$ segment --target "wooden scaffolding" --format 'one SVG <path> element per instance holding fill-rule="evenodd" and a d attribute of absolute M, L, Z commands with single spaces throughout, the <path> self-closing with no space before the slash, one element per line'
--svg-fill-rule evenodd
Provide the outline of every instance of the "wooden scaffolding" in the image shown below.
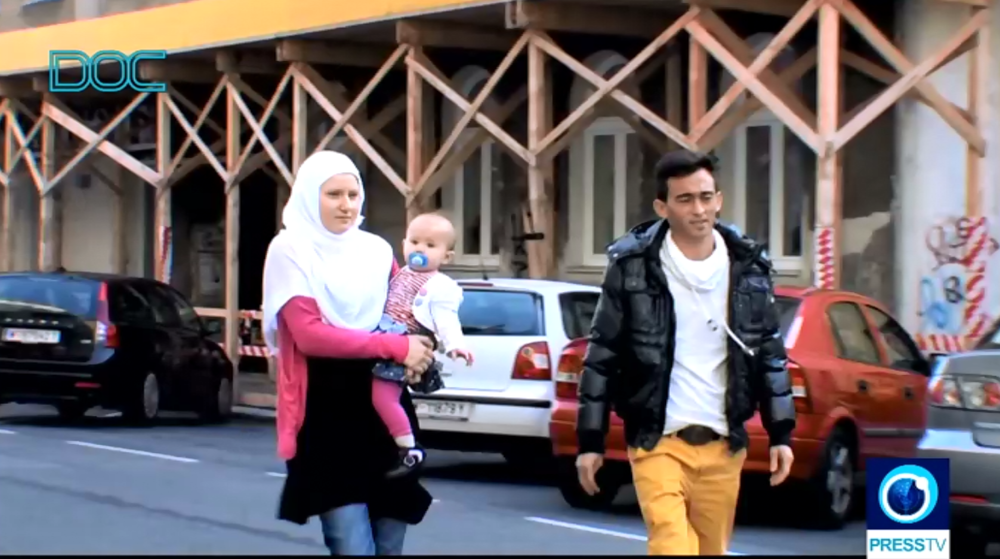
<path fill-rule="evenodd" d="M 240 323 L 238 261 L 240 182 L 259 168 L 271 174 L 285 197 L 299 165 L 312 149 L 323 149 L 342 132 L 406 199 L 409 216 L 421 210 L 445 181 L 487 140 L 492 140 L 527 170 L 526 227 L 543 239 L 528 244 L 529 276 L 542 279 L 557 274 L 553 159 L 596 118 L 599 103 L 625 118 L 644 140 L 662 149 L 669 145 L 712 150 L 755 111 L 766 107 L 817 156 L 813 277 L 815 285 L 832 289 L 840 283 L 841 154 L 846 144 L 904 96 L 932 107 L 968 144 L 967 214 L 980 217 L 986 148 L 981 124 L 988 76 L 986 42 L 990 8 L 988 0 L 943 0 L 967 10 L 966 23 L 925 61 L 911 62 L 852 0 L 690 0 L 682 13 L 593 5 L 517 0 L 505 6 L 505 21 L 492 26 L 449 23 L 441 19 L 414 18 L 395 22 L 396 44 L 385 49 L 326 41 L 289 39 L 276 42 L 274 52 L 229 49 L 214 54 L 214 62 L 160 61 L 141 67 L 147 81 L 215 83 L 207 104 L 199 110 L 172 85 L 165 93 L 136 95 L 121 113 L 101 130 L 91 130 L 36 78 L 29 88 L 9 80 L 0 84 L 0 108 L 6 137 L 0 183 L 6 189 L 15 166 L 25 165 L 41 195 L 38 267 L 51 270 L 60 264 L 57 184 L 97 151 L 156 188 L 157 277 L 166 278 L 163 236 L 169 235 L 171 187 L 195 167 L 209 164 L 221 177 L 225 190 L 225 309 L 204 309 L 204 314 L 226 318 L 225 347 L 238 349 Z M 649 44 L 612 78 L 602 77 L 565 51 L 551 35 L 555 32 L 651 37 Z M 430 59 L 434 47 L 506 52 L 482 90 L 469 100 Z M 155 168 L 138 161 L 109 139 L 116 126 L 142 103 L 155 103 L 158 133 Z M 733 8 L 788 17 L 787 24 L 759 54 L 715 11 Z M 558 61 L 595 88 L 593 94 L 560 122 L 553 122 L 550 60 Z M 946 100 L 925 78 L 965 52 L 969 54 L 968 107 L 962 108 Z M 648 79 L 650 63 L 667 61 L 671 90 L 665 118 L 628 92 L 626 81 Z M 887 85 L 886 90 L 846 115 L 842 109 L 841 80 L 844 65 Z M 439 142 L 427 141 L 433 118 L 424 99 L 435 90 L 464 114 Z M 406 89 L 379 114 L 369 119 L 362 109 L 370 95 L 396 67 L 406 71 Z M 805 25 L 818 20 L 817 46 L 778 73 L 768 67 Z M 352 96 L 341 84 L 326 80 L 316 65 L 367 67 L 375 70 L 368 83 Z M 497 106 L 487 107 L 487 101 L 519 56 L 527 54 L 526 84 Z M 59 125 L 83 142 L 83 148 L 59 169 L 52 158 L 52 130 Z M 307 98 L 311 98 L 335 124 L 314 148 L 308 147 Z M 844 49 L 842 38 L 845 23 L 867 40 L 889 65 L 878 64 Z M 737 79 L 710 107 L 707 74 L 710 56 Z M 818 73 L 816 112 L 794 91 L 794 84 L 815 67 Z M 248 73 L 281 76 L 274 94 L 267 99 L 245 82 Z M 504 129 L 504 123 L 527 102 L 527 141 L 521 142 Z M 405 110 L 406 146 L 397 146 L 381 130 Z M 3 263 L 11 267 L 10 204 L 4 208 Z M 171 151 L 171 121 L 186 131 L 180 150 Z M 225 103 L 226 123 L 214 123 L 207 115 L 220 100 Z M 687 78 L 680 76 L 677 54 L 687 35 Z M 281 132 L 274 139 L 264 132 L 270 119 L 277 119 Z M 459 143 L 459 136 L 473 122 L 477 127 L 472 141 Z M 39 133 L 42 151 L 37 159 L 27 147 Z M 206 127 L 222 138 L 210 146 L 201 136 Z M 279 107 L 284 92 L 291 87 L 291 107 Z M 199 114 L 193 123 L 183 115 L 179 104 Z M 685 112 L 678 103 L 682 86 L 687 88 Z M 241 132 L 249 128 L 252 138 L 241 146 Z M 391 164 L 405 161 L 403 177 Z M 116 244 L 116 254 L 123 254 L 123 240 Z M 250 102 L 262 108 L 254 115 Z M 985 264 L 972 273 L 984 274 Z"/>

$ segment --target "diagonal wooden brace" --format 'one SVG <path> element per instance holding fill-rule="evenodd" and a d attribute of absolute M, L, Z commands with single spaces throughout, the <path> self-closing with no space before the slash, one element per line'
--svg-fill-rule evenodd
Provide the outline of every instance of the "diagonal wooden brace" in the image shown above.
<path fill-rule="evenodd" d="M 611 89 L 608 94 L 613 99 L 617 101 L 630 110 L 664 135 L 678 144 L 690 149 L 695 149 L 693 145 L 685 134 L 662 118 L 641 102 L 624 92 L 617 89 Z M 606 86 L 608 81 L 561 49 L 554 42 L 547 34 L 541 31 L 529 31 L 532 35 L 532 43 L 550 56 L 563 64 L 594 87 L 599 89 Z"/>
<path fill-rule="evenodd" d="M 329 99 L 335 93 L 331 84 L 327 81 L 313 68 L 309 65 L 304 63 L 292 63 L 295 80 L 333 120 L 338 122 L 343 118 L 343 114 Z M 346 124 L 343 129 L 346 135 L 404 196 L 409 195 L 410 187 L 357 129 L 354 125 Z"/>
<path fill-rule="evenodd" d="M 980 10 L 975 13 L 959 30 L 954 36 L 933 55 L 911 70 L 883 92 L 863 110 L 839 130 L 833 139 L 831 149 L 839 150 L 870 123 L 893 105 L 908 91 L 925 78 L 948 57 L 987 24 L 990 11 Z"/>
<path fill-rule="evenodd" d="M 357 113 L 353 119 L 356 129 L 365 137 L 370 139 L 371 143 L 379 148 L 386 158 L 390 159 L 400 167 L 405 167 L 406 161 L 406 155 L 391 139 L 381 132 L 386 126 L 406 111 L 406 95 L 404 94 L 386 106 L 370 120 L 363 115 Z M 331 81 L 327 99 L 336 107 L 346 107 L 350 104 L 347 98 L 342 85 Z M 323 149 L 335 138 L 328 133 L 313 151 Z"/>
<path fill-rule="evenodd" d="M 784 27 L 758 55 L 747 69 L 748 73 L 758 79 L 761 72 L 767 69 L 770 65 L 807 23 L 811 20 L 825 0 L 808 0 L 787 23 Z M 693 125 L 690 135 L 695 142 L 706 134 L 740 97 L 746 89 L 746 85 L 741 81 L 737 79 L 699 122 Z"/>
<path fill-rule="evenodd" d="M 498 84 L 528 44 L 529 38 L 528 34 L 522 34 L 480 90 L 465 113 L 454 126 L 450 134 L 442 144 L 435 155 L 425 169 L 415 188 L 418 193 L 437 169 L 443 160 L 456 144 L 464 131 L 492 94 Z"/>
<path fill-rule="evenodd" d="M 322 149 L 339 134 L 361 108 L 374 90 L 405 55 L 408 49 L 407 45 L 399 45 L 389 58 L 384 62 L 365 86 L 357 95 L 352 103 L 346 108 L 340 121 L 336 122 L 320 143 L 318 149 Z"/>
<path fill-rule="evenodd" d="M 485 143 L 492 137 L 485 129 L 477 128 L 468 141 L 464 142 L 446 158 L 439 169 L 429 179 L 420 190 L 407 199 L 408 205 L 415 197 L 421 206 L 427 202 L 439 189 L 445 180 L 453 176 L 457 169 Z M 528 91 L 527 86 L 523 86 L 502 104 L 493 116 L 495 121 L 501 125 L 509 119 L 515 112 L 528 98 Z M 513 160 L 527 167 L 527 163 L 522 160 L 512 157 Z"/>
<path fill-rule="evenodd" d="M 694 19 L 700 12 L 700 8 L 692 7 L 658 36 L 627 64 L 575 109 L 544 137 L 535 149 L 536 156 L 544 152 L 576 123 L 594 110 L 598 103 L 619 87 L 627 79 L 635 74 L 637 70 L 678 34 L 683 31 L 686 24 Z"/>
<path fill-rule="evenodd" d="M 451 82 L 429 59 L 411 50 L 406 59 L 406 64 L 413 69 L 428 83 L 440 92 L 460 109 L 468 112 L 471 106 L 450 82 Z M 491 135 L 530 165 L 535 165 L 535 156 L 526 148 L 490 119 L 481 113 L 476 111 L 473 118 L 480 126 L 488 131 Z"/>
<path fill-rule="evenodd" d="M 874 23 L 851 2 L 847 0 L 826 0 L 829 4 L 833 5 L 858 33 L 864 37 L 881 56 L 901 74 L 909 73 L 915 67 L 906 57 L 878 28 Z M 962 116 L 957 109 L 928 82 L 922 80 L 913 85 L 916 90 L 923 94 L 934 109 L 981 157 L 985 156 L 986 144 L 984 137 L 974 124 Z"/>
<path fill-rule="evenodd" d="M 253 131 L 254 135 L 260 142 L 265 151 L 269 154 L 274 164 L 290 187 L 294 182 L 294 176 L 264 131 L 260 123 L 256 122 L 255 117 L 245 102 L 236 86 L 231 81 L 227 85 L 229 94 Z M 286 73 L 287 79 L 283 79 L 280 85 L 281 90 L 276 93 L 275 99 L 280 99 L 280 95 L 291 79 L 291 73 Z M 228 179 L 226 185 L 230 185 Z"/>
<path fill-rule="evenodd" d="M 48 181 L 42 193 L 46 194 L 71 172 L 75 169 L 77 165 L 91 154 L 121 123 L 127 119 L 138 106 L 149 97 L 149 93 L 140 93 L 115 117 L 111 120 L 71 159 Z"/>
<path fill-rule="evenodd" d="M 699 150 L 710 151 L 714 149 L 726 139 L 736 127 L 743 123 L 764 106 L 758 98 L 750 96 L 734 111 L 729 112 L 710 130 L 698 141 Z M 777 77 L 785 84 L 791 84 L 801 79 L 806 73 L 815 68 L 818 60 L 817 49 L 813 47 L 781 72 Z"/>
<path fill-rule="evenodd" d="M 102 140 L 98 145 L 97 149 L 123 167 L 150 184 L 157 184 L 161 178 L 160 174 L 152 169 L 118 146 L 107 140 Z M 46 98 L 43 107 L 43 114 L 57 124 L 84 141 L 89 142 L 94 140 L 98 135 L 83 124 L 71 117 L 68 111 L 64 110 L 64 105 L 54 98 Z"/>
<path fill-rule="evenodd" d="M 241 168 L 246 162 L 256 144 L 260 141 L 268 153 L 274 158 L 278 151 L 272 147 L 270 140 L 263 132 L 263 128 L 276 109 L 281 98 L 292 78 L 292 71 L 290 65 L 279 83 L 274 93 L 265 108 L 259 120 L 255 120 L 251 115 L 241 109 L 245 117 L 254 122 L 248 123 L 253 129 L 254 133 L 243 149 L 234 167 L 235 172 L 226 179 L 225 187 L 227 192 L 233 186 Z M 275 165 L 291 186 L 293 180 L 292 175 L 279 156 L 280 165 L 276 160 Z M 239 93 L 230 93 L 237 96 Z M 271 149 L 267 150 L 270 145 Z"/>
<path fill-rule="evenodd" d="M 200 140 L 200 131 L 203 125 L 207 123 L 218 131 L 224 139 L 226 131 L 210 120 L 209 115 L 220 97 L 225 90 L 226 79 L 224 75 L 218 82 L 206 103 L 200 110 L 196 106 L 193 111 L 199 116 L 191 127 L 194 133 L 194 138 L 190 132 L 182 143 L 175 156 L 168 166 L 166 172 L 167 177 L 171 177 L 197 136 Z M 214 167 L 218 173 L 221 166 L 217 157 L 211 157 L 202 150 L 201 155 L 207 163 L 215 162 Z M 170 98 L 176 97 L 184 104 L 184 98 L 172 88 L 169 94 Z M 173 113 L 173 109 L 169 103 L 168 109 Z M 210 148 L 209 151 L 214 154 L 216 152 Z M 181 125 L 184 127 L 185 119 Z"/>
<path fill-rule="evenodd" d="M 700 22 L 696 21 L 689 24 L 688 29 L 694 39 L 699 43 L 723 65 L 738 80 L 744 83 L 751 92 L 794 133 L 808 146 L 818 153 L 822 153 L 824 148 L 816 131 L 794 112 L 773 92 L 755 76 L 748 72 L 747 68 L 710 33 L 705 28 Z"/>
<path fill-rule="evenodd" d="M 44 115 L 37 117 L 32 127 L 26 136 L 17 119 L 17 112 L 21 112 L 27 115 L 28 111 L 19 101 L 11 100 L 6 114 L 7 122 L 14 140 L 19 144 L 19 148 L 10 159 L 10 166 L 7 170 L 8 173 L 12 172 L 18 163 L 23 160 L 27 166 L 37 190 L 41 192 L 44 187 L 45 182 L 34 155 L 30 150 L 30 146 L 34 139 L 40 132 L 46 119 Z"/>
<path fill-rule="evenodd" d="M 228 179 L 228 173 L 219 161 L 212 150 L 199 135 L 197 130 L 189 123 L 184 115 L 168 95 L 165 99 L 166 105 L 171 113 L 185 131 L 187 135 L 188 139 L 192 140 L 205 157 L 207 162 L 212 166 L 224 181 Z"/>

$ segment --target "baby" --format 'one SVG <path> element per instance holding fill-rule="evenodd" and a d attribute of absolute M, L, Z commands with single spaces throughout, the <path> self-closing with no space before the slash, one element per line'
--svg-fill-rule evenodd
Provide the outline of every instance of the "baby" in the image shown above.
<path fill-rule="evenodd" d="M 384 316 L 377 329 L 382 332 L 431 335 L 451 359 L 462 358 L 467 366 L 472 364 L 473 355 L 467 350 L 458 312 L 463 296 L 462 289 L 455 281 L 439 271 L 440 267 L 450 261 L 454 254 L 455 231 L 450 221 L 438 214 L 424 214 L 417 217 L 409 224 L 403 246 L 404 257 L 407 263 L 391 280 Z M 394 362 L 380 362 L 375 366 L 372 393 L 374 407 L 401 450 L 398 465 L 388 473 L 388 477 L 400 477 L 417 467 L 424 459 L 424 452 L 417 448 L 409 418 L 400 403 L 401 392 L 406 384 L 406 368 Z M 443 388 L 439 363 L 434 361 L 413 388 L 416 392 L 429 393 Z"/>

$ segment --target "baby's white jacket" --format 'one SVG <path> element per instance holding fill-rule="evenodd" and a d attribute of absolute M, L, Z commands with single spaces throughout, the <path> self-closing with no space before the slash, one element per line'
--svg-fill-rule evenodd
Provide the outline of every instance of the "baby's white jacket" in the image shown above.
<path fill-rule="evenodd" d="M 435 333 L 443 346 L 445 353 L 466 348 L 465 340 L 458 314 L 459 308 L 464 298 L 464 292 L 457 282 L 443 273 L 437 272 L 424 285 L 422 290 L 427 294 L 417 294 L 412 304 L 412 313 L 417 322 Z"/>

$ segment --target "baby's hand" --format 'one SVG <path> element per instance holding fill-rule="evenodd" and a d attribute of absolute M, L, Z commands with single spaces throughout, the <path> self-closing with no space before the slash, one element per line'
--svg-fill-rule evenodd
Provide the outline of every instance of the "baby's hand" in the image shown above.
<path fill-rule="evenodd" d="M 474 360 L 471 352 L 466 350 L 458 349 L 453 350 L 447 354 L 449 358 L 454 359 L 460 358 L 464 360 L 467 366 L 471 366 Z"/>

